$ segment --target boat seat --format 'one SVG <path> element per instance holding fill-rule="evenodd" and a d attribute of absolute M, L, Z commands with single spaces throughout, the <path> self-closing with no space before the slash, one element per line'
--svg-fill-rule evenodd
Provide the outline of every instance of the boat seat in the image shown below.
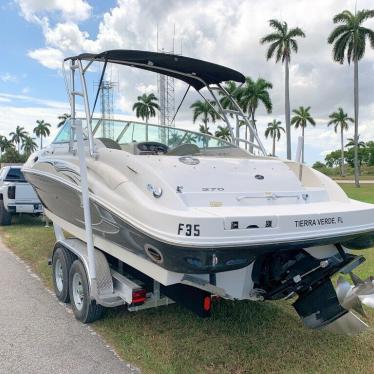
<path fill-rule="evenodd" d="M 109 138 L 96 138 L 101 141 L 106 148 L 114 149 L 118 150 L 122 150 L 121 146 L 115 141 Z"/>
<path fill-rule="evenodd" d="M 179 145 L 172 149 L 167 152 L 167 155 L 176 156 L 184 156 L 196 154 L 201 152 L 200 151 L 199 147 L 194 144 L 185 143 L 187 144 L 183 144 Z"/>

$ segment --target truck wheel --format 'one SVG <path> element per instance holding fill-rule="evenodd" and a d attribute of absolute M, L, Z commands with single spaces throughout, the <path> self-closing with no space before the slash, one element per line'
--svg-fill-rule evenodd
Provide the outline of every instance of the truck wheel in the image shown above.
<path fill-rule="evenodd" d="M 12 217 L 10 213 L 5 209 L 4 202 L 3 200 L 0 200 L 0 225 L 4 225 L 3 226 L 7 225 L 11 225 L 11 219 Z"/>
<path fill-rule="evenodd" d="M 54 251 L 52 261 L 53 284 L 55 293 L 58 299 L 59 300 L 64 303 L 69 303 L 70 300 L 69 295 L 69 273 L 71 266 L 75 259 L 72 253 L 68 250 L 62 247 L 59 247 Z"/>
<path fill-rule="evenodd" d="M 76 319 L 84 323 L 89 323 L 93 322 L 101 317 L 104 309 L 101 305 L 98 305 L 95 301 L 90 298 L 88 278 L 84 266 L 80 260 L 75 260 L 72 265 L 70 270 L 69 277 L 69 291 L 72 308 Z"/>

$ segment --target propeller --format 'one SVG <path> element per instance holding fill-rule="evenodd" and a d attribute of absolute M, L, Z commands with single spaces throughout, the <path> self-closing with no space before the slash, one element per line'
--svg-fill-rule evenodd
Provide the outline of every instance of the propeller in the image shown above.
<path fill-rule="evenodd" d="M 329 330 L 339 333 L 343 332 L 349 335 L 355 335 L 368 328 L 368 325 L 352 312 L 355 311 L 361 316 L 367 318 L 367 316 L 364 310 L 363 305 L 374 308 L 374 277 L 370 277 L 365 280 L 363 280 L 359 277 L 351 272 L 350 275 L 353 285 L 342 276 L 339 277 L 337 281 L 336 293 L 339 302 L 343 308 L 349 311 L 349 313 L 335 321 L 329 325 Z"/>

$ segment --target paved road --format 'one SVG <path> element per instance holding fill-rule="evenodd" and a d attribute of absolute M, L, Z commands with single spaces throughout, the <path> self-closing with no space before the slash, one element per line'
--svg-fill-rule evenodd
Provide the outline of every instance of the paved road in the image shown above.
<path fill-rule="evenodd" d="M 68 309 L 46 290 L 42 284 L 0 241 L 0 374 L 35 373 L 39 374 L 48 373 L 60 374 L 65 373 L 93 373 L 97 374 L 108 373 L 114 374 L 119 373 L 123 374 L 137 372 L 139 371 L 118 359 L 115 355 L 105 344 L 101 338 L 93 333 L 91 329 L 75 320 L 72 314 L 68 314 Z"/>

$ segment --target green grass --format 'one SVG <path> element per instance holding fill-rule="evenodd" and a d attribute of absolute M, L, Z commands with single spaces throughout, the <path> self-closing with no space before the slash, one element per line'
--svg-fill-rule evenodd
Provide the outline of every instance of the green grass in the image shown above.
<path fill-rule="evenodd" d="M 374 184 L 362 184 L 360 188 L 356 188 L 353 183 L 351 184 L 342 184 L 340 185 L 347 194 L 353 199 L 359 200 L 371 203 L 374 203 Z"/>
<path fill-rule="evenodd" d="M 340 172 L 340 167 L 336 167 L 330 168 L 326 166 L 316 170 L 318 170 L 334 179 L 353 180 L 354 178 L 354 170 L 351 166 L 345 165 L 345 171 L 346 175 L 345 177 L 341 177 Z M 363 180 L 370 180 L 374 179 L 374 166 L 370 166 L 364 165 L 361 168 L 361 172 L 360 179 Z"/>
<path fill-rule="evenodd" d="M 100 333 L 117 351 L 126 360 L 140 367 L 146 373 L 301 373 L 367 373 L 374 372 L 374 331 L 371 330 L 357 337 L 336 336 L 324 331 L 314 331 L 305 329 L 289 302 L 282 301 L 261 303 L 220 301 L 214 304 L 212 319 L 202 319 L 176 305 L 132 313 L 126 312 L 123 307 L 108 311 L 104 319 L 93 324 L 94 329 Z M 1 229 L 4 241 L 38 273 L 47 286 L 51 287 L 50 269 L 46 264 L 54 243 L 54 236 L 52 230 L 44 227 L 40 221 L 23 218 L 12 226 Z M 354 198 L 374 203 L 374 186 L 363 186 L 360 190 L 348 185 L 341 186 Z M 374 249 L 357 252 L 367 257 L 367 261 L 355 272 L 363 278 L 374 273 Z M 374 311 L 369 311 L 369 323 L 374 324 Z"/>

